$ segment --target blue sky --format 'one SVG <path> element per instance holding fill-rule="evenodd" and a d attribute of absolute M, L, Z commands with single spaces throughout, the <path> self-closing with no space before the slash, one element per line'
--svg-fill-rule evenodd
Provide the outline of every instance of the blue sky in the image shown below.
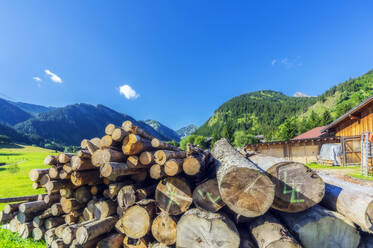
<path fill-rule="evenodd" d="M 10 0 L 0 2 L 0 97 L 6 96 L 13 100 L 45 105 L 58 106 L 82 102 L 94 104 L 103 104 L 139 119 L 155 119 L 173 128 L 178 128 L 191 123 L 201 125 L 224 102 L 237 95 L 262 89 L 271 89 L 291 95 L 298 91 L 311 95 L 319 95 L 332 86 L 350 78 L 358 76 L 373 68 L 373 1 L 210 1 L 206 0 L 168 1 L 161 0 L 155 1 L 36 1 L 32 0 L 16 1 Z"/>

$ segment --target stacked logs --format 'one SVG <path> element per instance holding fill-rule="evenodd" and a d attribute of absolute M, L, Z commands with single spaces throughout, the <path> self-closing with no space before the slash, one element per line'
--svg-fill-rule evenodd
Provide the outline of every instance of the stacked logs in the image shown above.
<path fill-rule="evenodd" d="M 0 216 L 0 222 L 9 224 L 9 229 L 24 238 L 32 237 L 36 240 L 44 239 L 49 247 L 128 247 L 132 248 L 161 247 L 294 247 L 358 247 L 360 236 L 355 224 L 367 231 L 371 230 L 372 205 L 355 209 L 365 211 L 368 219 L 360 220 L 363 216 L 356 214 L 350 221 L 348 209 L 340 204 L 333 206 L 339 200 L 332 189 L 325 194 L 325 182 L 313 171 L 302 164 L 256 154 L 242 154 L 236 150 L 224 139 L 217 141 L 211 152 L 188 144 L 185 151 L 153 137 L 128 120 L 120 126 L 107 124 L 103 138 L 84 139 L 81 143 L 82 150 L 74 154 L 61 153 L 56 156 L 47 156 L 44 162 L 50 168 L 31 170 L 29 175 L 35 189 L 44 187 L 46 194 L 21 198 L 8 199 L 8 202 L 20 201 L 6 205 Z M 323 207 L 319 204 L 323 198 Z"/>

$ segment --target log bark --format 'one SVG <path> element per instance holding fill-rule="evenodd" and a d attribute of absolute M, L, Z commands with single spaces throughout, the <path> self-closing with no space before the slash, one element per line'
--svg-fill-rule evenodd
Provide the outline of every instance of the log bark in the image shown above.
<path fill-rule="evenodd" d="M 8 214 L 4 213 L 4 211 L 1 211 L 0 214 L 0 224 L 5 224 L 10 222 L 17 214 L 17 212 L 10 213 Z"/>
<path fill-rule="evenodd" d="M 354 189 L 354 185 L 350 183 L 346 184 L 346 188 L 339 187 L 331 184 L 325 183 L 325 196 L 322 201 L 322 205 L 345 216 L 359 226 L 363 231 L 373 233 L 373 195 L 365 194 Z"/>
<path fill-rule="evenodd" d="M 59 173 L 62 168 L 61 166 L 57 167 L 53 167 L 49 169 L 49 177 L 52 179 L 58 179 L 59 177 Z"/>
<path fill-rule="evenodd" d="M 303 164 L 269 156 L 258 154 L 249 157 L 250 162 L 251 161 L 260 168 L 265 171 L 276 187 L 275 198 L 272 207 L 277 210 L 290 213 L 299 212 L 303 211 L 319 203 L 323 199 L 325 185 L 322 179 L 317 174 L 317 173 Z"/>
<path fill-rule="evenodd" d="M 90 141 L 86 139 L 84 139 L 83 141 L 82 139 L 81 146 L 83 149 L 87 149 L 92 156 L 96 150 L 97 151 L 99 148 L 99 146 L 97 146 Z"/>
<path fill-rule="evenodd" d="M 30 196 L 13 197 L 7 198 L 0 198 L 0 203 L 8 203 L 12 202 L 27 201 L 35 201 L 37 200 L 39 195 L 32 195 Z"/>
<path fill-rule="evenodd" d="M 84 204 L 82 203 L 87 203 L 92 197 L 90 190 L 87 186 L 77 188 L 74 192 L 74 197 L 78 202 Z"/>
<path fill-rule="evenodd" d="M 359 248 L 373 248 L 373 235 L 363 234 L 362 235 L 361 240 L 359 246 Z"/>
<path fill-rule="evenodd" d="M 126 209 L 135 204 L 137 200 L 136 195 L 136 187 L 133 185 L 127 185 L 123 187 L 122 187 L 118 193 L 117 202 L 119 206 L 120 207 L 125 210 Z"/>
<path fill-rule="evenodd" d="M 93 239 L 105 233 L 110 232 L 113 228 L 117 220 L 117 218 L 112 216 L 104 219 L 91 222 L 83 226 L 79 227 L 76 234 L 78 243 L 80 244 L 84 244 Z"/>
<path fill-rule="evenodd" d="M 77 156 L 81 158 L 82 159 L 91 159 L 91 153 L 86 149 L 82 149 L 84 150 L 80 150 L 77 152 Z"/>
<path fill-rule="evenodd" d="M 184 159 L 186 156 L 186 152 L 184 151 L 177 151 L 163 150 L 159 150 L 154 153 L 155 161 L 157 163 L 161 165 L 164 165 L 168 159 Z"/>
<path fill-rule="evenodd" d="M 122 140 L 129 134 L 126 131 L 121 128 L 115 128 L 111 136 L 114 141 L 118 142 L 122 142 Z"/>
<path fill-rule="evenodd" d="M 60 201 L 61 197 L 60 194 L 56 193 L 54 194 L 46 195 L 43 200 L 46 204 L 51 205 Z"/>
<path fill-rule="evenodd" d="M 78 156 L 73 156 L 71 160 L 71 166 L 72 170 L 77 171 L 79 171 L 92 170 L 97 168 L 92 164 L 90 159 L 83 159 Z"/>
<path fill-rule="evenodd" d="M 217 180 L 215 179 L 211 179 L 199 185 L 194 189 L 193 194 L 193 202 L 196 206 L 197 208 L 208 211 L 212 212 L 216 212 L 220 210 L 221 208 L 225 206 L 225 204 L 222 200 L 219 190 Z"/>
<path fill-rule="evenodd" d="M 59 194 L 60 192 L 61 197 L 67 198 L 71 198 L 73 197 L 73 193 L 74 189 L 70 187 L 66 187 L 68 188 L 64 188 L 60 189 Z"/>
<path fill-rule="evenodd" d="M 19 209 L 19 211 L 24 213 L 26 214 L 30 213 L 34 213 L 41 212 L 45 210 L 50 206 L 47 204 L 42 200 L 38 201 L 28 202 L 20 204 Z"/>
<path fill-rule="evenodd" d="M 169 177 L 160 181 L 157 186 L 155 194 L 155 199 L 158 204 L 158 207 L 162 210 L 166 212 L 170 215 L 178 215 L 185 212 L 189 208 L 192 203 L 192 195 L 191 190 L 188 184 L 182 179 L 173 177 Z"/>
<path fill-rule="evenodd" d="M 44 224 L 44 225 L 46 229 L 50 229 L 56 227 L 65 223 L 65 221 L 63 217 L 59 217 L 60 216 L 56 217 L 52 217 L 45 219 Z"/>
<path fill-rule="evenodd" d="M 150 230 L 153 218 L 155 214 L 156 208 L 154 201 L 144 201 L 144 203 L 139 203 L 129 208 L 125 211 L 123 215 L 118 221 L 115 226 L 118 231 L 133 239 L 139 239 L 145 236 Z"/>
<path fill-rule="evenodd" d="M 24 213 L 20 211 L 17 214 L 17 219 L 20 224 L 25 224 L 23 223 L 31 222 L 36 215 L 37 217 L 37 215 L 42 213 L 43 212 L 35 213 Z"/>
<path fill-rule="evenodd" d="M 182 159 L 171 159 L 167 161 L 164 166 L 164 173 L 169 176 L 175 176 L 179 174 L 183 171 L 183 164 L 184 160 Z"/>
<path fill-rule="evenodd" d="M 87 243 L 83 244 L 83 245 L 78 243 L 78 240 L 74 239 L 70 246 L 70 248 L 96 248 L 97 243 L 105 237 L 105 235 L 100 235 L 102 236 L 97 237 L 94 239 L 88 241 Z"/>
<path fill-rule="evenodd" d="M 89 220 L 91 221 L 86 221 L 84 222 L 71 225 L 66 226 L 63 231 L 62 236 L 62 238 L 65 244 L 71 244 L 76 237 L 77 230 L 80 228 L 78 227 L 80 227 L 93 222 L 95 220 Z"/>
<path fill-rule="evenodd" d="M 28 222 L 30 223 L 24 223 L 19 226 L 18 231 L 19 236 L 23 239 L 25 239 L 31 237 L 32 233 L 32 231 L 34 228 L 32 224 L 32 223 Z"/>
<path fill-rule="evenodd" d="M 146 170 L 139 170 L 139 172 L 135 174 L 130 175 L 130 179 L 138 183 L 142 182 L 146 180 L 148 176 L 148 171 Z"/>
<path fill-rule="evenodd" d="M 111 235 L 103 239 L 97 244 L 96 248 L 118 248 L 122 247 L 124 236 L 125 235 L 121 234 L 115 233 L 116 234 L 111 234 Z"/>
<path fill-rule="evenodd" d="M 34 217 L 34 218 L 32 222 L 34 227 L 42 227 L 40 226 L 44 225 L 44 220 L 52 216 L 53 216 L 51 208 L 49 208 L 45 210 L 41 215 Z"/>
<path fill-rule="evenodd" d="M 50 176 L 49 178 L 49 173 L 44 175 L 43 175 L 40 180 L 40 184 L 42 187 L 46 187 L 45 186 L 49 181 L 51 181 Z"/>
<path fill-rule="evenodd" d="M 149 134 L 145 131 L 139 127 L 135 125 L 130 121 L 126 121 L 122 123 L 122 129 L 128 133 L 136 134 L 146 139 L 151 140 L 154 138 L 153 136 Z"/>
<path fill-rule="evenodd" d="M 128 134 L 123 141 L 122 152 L 127 155 L 134 155 L 139 154 L 144 151 L 148 150 L 152 150 L 153 148 L 150 140 L 146 139 L 134 134 Z"/>
<path fill-rule="evenodd" d="M 100 145 L 101 139 L 97 137 L 90 139 L 89 141 L 97 147 L 101 146 Z"/>
<path fill-rule="evenodd" d="M 69 180 L 71 176 L 72 172 L 70 172 L 72 171 L 68 172 L 62 169 L 59 171 L 59 175 L 58 177 L 63 180 Z"/>
<path fill-rule="evenodd" d="M 6 214 L 11 214 L 9 213 L 17 212 L 19 208 L 20 205 L 26 202 L 20 202 L 18 203 L 13 203 L 5 205 L 4 208 L 3 212 Z"/>
<path fill-rule="evenodd" d="M 153 222 L 152 225 L 151 229 L 153 237 L 159 242 L 168 245 L 172 245 L 176 243 L 177 223 L 174 219 L 167 214 L 166 213 L 162 213 L 156 217 Z"/>
<path fill-rule="evenodd" d="M 90 187 L 90 193 L 94 196 L 95 196 L 102 193 L 103 191 L 106 187 L 104 184 L 100 184 L 98 185 L 94 185 Z"/>
<path fill-rule="evenodd" d="M 107 162 L 109 163 L 105 163 L 100 169 L 100 172 L 103 177 L 116 178 L 121 176 L 125 176 L 135 174 L 139 172 L 139 169 L 130 165 L 129 163 L 123 163 L 111 162 Z"/>
<path fill-rule="evenodd" d="M 51 180 L 53 181 L 49 181 L 45 186 L 45 187 L 48 192 L 48 194 L 55 193 L 60 191 L 60 189 L 65 188 L 73 187 L 73 186 L 69 180 Z"/>
<path fill-rule="evenodd" d="M 32 169 L 31 171 L 30 169 L 29 176 L 30 180 L 35 182 L 41 179 L 42 176 L 49 173 L 49 169 Z"/>
<path fill-rule="evenodd" d="M 134 239 L 130 238 L 127 236 L 126 236 L 123 241 L 123 246 L 126 248 L 148 248 L 148 243 L 149 243 L 147 239 L 146 238 Z"/>
<path fill-rule="evenodd" d="M 152 147 L 158 149 L 167 150 L 180 151 L 180 149 L 179 148 L 167 143 L 156 138 L 153 138 L 151 141 Z"/>
<path fill-rule="evenodd" d="M 215 143 L 212 152 L 213 157 L 218 160 L 220 164 L 217 174 L 217 179 L 222 200 L 228 205 L 228 207 L 238 214 L 247 217 L 254 217 L 262 215 L 269 209 L 273 202 L 275 194 L 275 186 L 268 177 L 251 162 L 249 161 L 233 148 L 226 139 L 221 139 Z"/>
<path fill-rule="evenodd" d="M 97 170 L 91 170 L 87 171 L 75 171 L 71 176 L 71 181 L 73 185 L 78 186 L 89 185 L 89 186 L 101 183 L 100 174 L 101 173 Z"/>
<path fill-rule="evenodd" d="M 52 229 L 46 230 L 44 234 L 44 239 L 48 245 L 51 245 L 54 239 L 55 240 L 57 237 L 55 233 L 56 228 L 54 228 Z"/>
<path fill-rule="evenodd" d="M 82 209 L 78 209 L 80 210 L 76 210 L 71 212 L 70 213 L 65 215 L 64 218 L 66 224 L 70 225 L 74 224 L 78 222 L 82 219 L 83 219 L 83 211 Z"/>
<path fill-rule="evenodd" d="M 326 248 L 330 247 L 349 248 L 357 248 L 360 240 L 360 235 L 352 222 L 340 214 L 326 209 L 318 205 L 317 205 L 307 210 L 299 213 L 285 214 L 287 213 L 277 212 L 277 213 L 281 218 L 282 222 L 295 234 L 304 247 L 313 247 Z"/>
<path fill-rule="evenodd" d="M 32 188 L 36 190 L 37 189 L 42 188 L 42 186 L 39 182 L 35 182 L 32 184 Z"/>
<path fill-rule="evenodd" d="M 58 161 L 57 160 L 56 156 L 52 155 L 48 155 L 44 160 L 44 164 L 47 165 L 56 165 Z"/>
<path fill-rule="evenodd" d="M 39 241 L 39 240 L 43 239 L 44 233 L 45 233 L 45 229 L 42 227 L 35 227 L 32 231 L 32 236 L 35 241 Z"/>
<path fill-rule="evenodd" d="M 55 234 L 57 238 L 61 238 L 63 237 L 63 233 L 64 229 L 68 226 L 67 224 L 63 224 L 58 226 L 55 228 Z"/>
<path fill-rule="evenodd" d="M 95 203 L 94 216 L 97 219 L 104 219 L 115 214 L 116 214 L 117 206 L 113 201 L 109 200 L 103 200 Z"/>
<path fill-rule="evenodd" d="M 19 224 L 20 226 L 19 220 L 18 222 L 16 215 L 9 223 L 9 230 L 14 233 L 18 232 Z"/>
<path fill-rule="evenodd" d="M 122 152 L 109 148 L 107 149 L 102 149 L 95 151 L 93 155 L 91 160 L 93 165 L 97 167 L 103 166 L 105 163 L 112 162 L 124 162 L 125 160 L 125 156 Z"/>
<path fill-rule="evenodd" d="M 154 152 L 149 151 L 145 151 L 141 153 L 139 159 L 141 164 L 146 165 L 150 165 L 154 163 Z"/>
<path fill-rule="evenodd" d="M 57 239 L 53 241 L 51 245 L 51 248 L 68 248 L 69 246 L 65 244 L 64 244 L 62 239 Z"/>
<path fill-rule="evenodd" d="M 67 198 L 61 198 L 61 203 L 62 209 L 64 212 L 65 213 L 69 213 L 75 210 L 78 210 L 84 208 L 84 204 L 79 203 L 75 198 L 65 199 Z"/>
<path fill-rule="evenodd" d="M 194 247 L 207 248 L 213 247 L 230 248 L 239 247 L 240 243 L 240 238 L 236 227 L 232 221 L 221 214 L 208 212 L 198 209 L 190 209 L 182 216 L 177 225 L 177 237 L 176 246 L 182 248 Z"/>
<path fill-rule="evenodd" d="M 302 247 L 289 232 L 281 223 L 281 222 L 269 213 L 266 214 L 257 218 L 249 224 L 249 229 L 251 233 L 259 248 L 280 248 L 284 247 L 289 248 L 300 248 Z"/>

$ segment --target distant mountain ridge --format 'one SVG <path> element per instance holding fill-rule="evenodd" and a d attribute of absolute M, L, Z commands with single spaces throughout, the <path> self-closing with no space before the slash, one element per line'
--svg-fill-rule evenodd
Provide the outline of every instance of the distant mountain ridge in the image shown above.
<path fill-rule="evenodd" d="M 170 128 L 169 128 L 158 121 L 147 119 L 149 120 L 141 121 L 140 121 L 150 126 L 155 130 L 161 135 L 163 136 L 165 140 L 174 140 L 178 142 L 180 141 L 180 136 L 177 132 Z"/>
<path fill-rule="evenodd" d="M 26 103 L 22 102 L 18 102 L 8 101 L 10 103 L 18 107 L 24 111 L 30 114 L 30 115 L 35 116 L 41 113 L 47 112 L 51 110 L 56 109 L 55 107 L 47 107 L 40 105 Z"/>
<path fill-rule="evenodd" d="M 181 139 L 194 133 L 198 128 L 196 125 L 192 124 L 190 125 L 189 125 L 185 127 L 181 128 L 176 131 L 179 136 Z"/>
<path fill-rule="evenodd" d="M 10 103 L 6 100 L 0 98 L 0 122 L 10 125 L 14 125 L 20 122 L 26 121 L 28 119 L 32 117 L 32 115 L 28 113 L 16 106 Z"/>

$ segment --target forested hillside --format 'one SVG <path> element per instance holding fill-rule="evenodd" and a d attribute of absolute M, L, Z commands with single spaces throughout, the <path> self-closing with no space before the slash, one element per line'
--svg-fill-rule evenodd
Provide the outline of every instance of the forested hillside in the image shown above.
<path fill-rule="evenodd" d="M 233 98 L 218 108 L 205 124 L 198 129 L 195 133 L 196 135 L 211 136 L 215 139 L 222 137 L 226 137 L 232 141 L 241 140 L 236 144 L 256 142 L 255 135 L 264 135 L 267 141 L 290 139 L 296 135 L 317 126 L 327 125 L 353 107 L 366 99 L 373 94 L 373 70 L 360 77 L 354 79 L 350 79 L 338 85 L 333 87 L 318 97 L 293 97 L 287 96 L 279 92 L 265 90 L 241 95 Z"/>

